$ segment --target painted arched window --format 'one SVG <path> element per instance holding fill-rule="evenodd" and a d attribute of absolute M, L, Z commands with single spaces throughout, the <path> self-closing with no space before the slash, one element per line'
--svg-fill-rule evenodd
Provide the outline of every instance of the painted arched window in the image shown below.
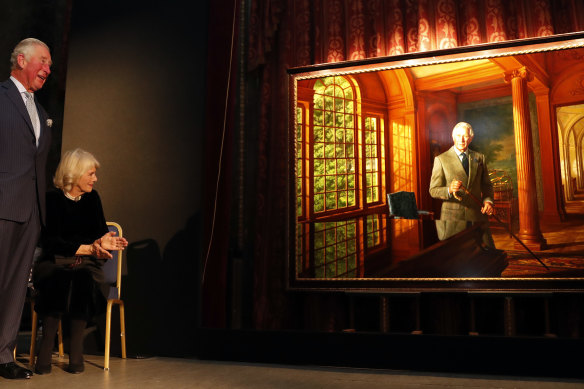
<path fill-rule="evenodd" d="M 335 76 L 320 79 L 314 84 L 313 107 L 313 135 L 312 150 L 313 158 L 312 162 L 313 170 L 313 210 L 315 214 L 330 211 L 345 209 L 358 206 L 358 175 L 357 166 L 358 162 L 357 137 L 357 107 L 356 94 L 353 86 L 346 77 Z"/>
<path fill-rule="evenodd" d="M 353 277 L 361 272 L 360 263 L 365 251 L 374 249 L 385 243 L 384 223 L 378 214 L 373 214 L 369 207 L 384 207 L 385 179 L 385 151 L 383 112 L 363 110 L 358 83 L 351 76 L 332 76 L 317 79 L 310 89 L 300 89 L 296 110 L 296 159 L 297 235 L 298 274 L 308 271 L 315 277 Z M 349 219 L 338 221 L 338 214 L 352 215 Z"/>

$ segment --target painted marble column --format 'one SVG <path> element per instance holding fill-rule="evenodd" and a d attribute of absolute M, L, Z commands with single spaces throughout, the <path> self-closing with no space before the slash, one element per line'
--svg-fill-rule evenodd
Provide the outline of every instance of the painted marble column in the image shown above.
<path fill-rule="evenodd" d="M 584 147 L 584 139 L 580 136 L 577 140 L 575 145 L 576 151 L 576 157 L 578 173 L 576 179 L 577 185 L 577 189 L 580 190 L 584 188 L 584 159 L 583 155 Z"/>
<path fill-rule="evenodd" d="M 536 96 L 536 100 L 539 134 L 539 142 L 541 162 L 543 187 L 543 212 L 540 214 L 542 223 L 558 223 L 565 219 L 566 215 L 561 196 L 562 192 L 561 166 L 559 153 L 558 140 L 558 131 L 552 122 L 552 106 L 550 102 L 550 89 L 541 87 L 532 89 Z"/>
<path fill-rule="evenodd" d="M 521 68 L 505 74 L 506 81 L 511 83 L 512 89 L 513 111 L 516 153 L 518 197 L 519 227 L 518 237 L 530 248 L 538 250 L 545 249 L 547 244 L 540 230 L 534 160 L 533 144 L 530 117 L 527 83 L 532 76 L 526 68 Z M 522 248 L 520 244 L 516 242 L 517 248 Z"/>

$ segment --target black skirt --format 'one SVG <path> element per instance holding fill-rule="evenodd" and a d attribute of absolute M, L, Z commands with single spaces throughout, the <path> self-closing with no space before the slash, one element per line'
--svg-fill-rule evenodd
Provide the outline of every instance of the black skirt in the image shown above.
<path fill-rule="evenodd" d="M 72 318 L 90 320 L 95 316 L 105 311 L 109 285 L 104 285 L 104 274 L 102 269 L 103 261 L 87 256 L 82 258 L 81 263 L 74 267 L 70 265 L 75 262 L 75 258 L 63 258 L 55 260 L 40 260 L 33 269 L 33 281 L 35 292 L 35 311 L 42 316 L 46 315 L 55 316 L 67 315 Z"/>

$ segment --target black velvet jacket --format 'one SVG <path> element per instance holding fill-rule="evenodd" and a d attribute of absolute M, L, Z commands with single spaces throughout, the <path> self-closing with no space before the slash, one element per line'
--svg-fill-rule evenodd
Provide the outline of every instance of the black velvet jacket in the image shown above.
<path fill-rule="evenodd" d="M 61 190 L 55 190 L 47 193 L 47 221 L 42 236 L 43 260 L 54 259 L 55 255 L 70 257 L 74 256 L 81 244 L 90 244 L 108 232 L 100 198 L 96 190 L 82 195 L 79 201 L 68 199 Z"/>

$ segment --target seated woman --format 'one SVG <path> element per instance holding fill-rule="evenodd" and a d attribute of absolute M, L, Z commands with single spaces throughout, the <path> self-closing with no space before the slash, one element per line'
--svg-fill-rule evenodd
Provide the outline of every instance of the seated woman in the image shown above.
<path fill-rule="evenodd" d="M 58 190 L 47 192 L 47 210 L 46 227 L 43 231 L 41 239 L 42 254 L 33 270 L 33 282 L 37 292 L 35 308 L 42 320 L 43 336 L 41 341 L 35 371 L 38 375 L 51 372 L 51 360 L 55 337 L 59 320 L 63 317 L 70 319 L 70 343 L 68 372 L 79 373 L 84 370 L 83 351 L 83 335 L 87 322 L 95 315 L 104 311 L 109 285 L 103 285 L 104 277 L 102 266 L 113 255 L 107 250 L 118 250 L 127 247 L 127 241 L 108 231 L 99 195 L 92 187 L 97 180 L 96 171 L 100 165 L 93 155 L 81 149 L 65 152 L 54 176 L 54 183 Z"/>

